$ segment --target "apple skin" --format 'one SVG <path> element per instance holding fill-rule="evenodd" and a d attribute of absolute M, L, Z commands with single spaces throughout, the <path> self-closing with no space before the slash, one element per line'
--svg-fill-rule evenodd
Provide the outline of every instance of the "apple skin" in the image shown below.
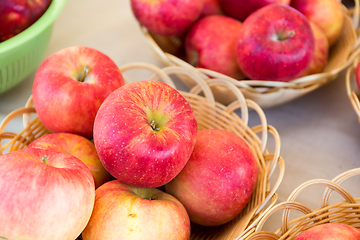
<path fill-rule="evenodd" d="M 135 17 L 141 25 L 145 26 L 150 32 L 164 36 L 179 35 L 185 32 L 189 26 L 195 22 L 199 18 L 203 8 L 204 4 L 203 0 L 154 0 L 130 0 L 132 11 Z"/>
<path fill-rule="evenodd" d="M 88 139 L 79 135 L 74 134 L 70 133 L 51 133 L 43 136 L 35 140 L 27 146 L 32 147 L 68 153 L 78 158 L 85 164 L 92 174 L 94 178 L 95 184 L 95 188 L 97 188 L 104 183 L 110 180 L 111 178 L 110 174 L 106 171 L 101 162 L 97 154 L 94 144 Z"/>
<path fill-rule="evenodd" d="M 159 187 L 165 184 L 175 177 L 182 169 L 188 160 L 195 144 L 197 128 L 197 123 L 195 115 L 189 103 L 177 90 L 162 82 L 156 81 L 137 81 L 122 86 L 109 95 L 101 106 L 95 119 L 94 130 L 94 143 L 101 161 L 106 170 L 115 178 L 127 184 L 142 187 Z M 155 130 L 150 124 L 152 119 L 155 124 Z"/>
<path fill-rule="evenodd" d="M 360 238 L 360 230 L 350 225 L 349 225 L 342 223 L 338 223 L 333 222 L 329 223 L 326 223 L 314 226 L 304 231 L 297 236 L 294 240 L 326 240 L 330 239 L 343 240 L 359 240 Z"/>
<path fill-rule="evenodd" d="M 329 50 L 329 45 L 328 40 L 325 34 L 320 27 L 310 21 L 310 25 L 312 29 L 315 41 L 314 54 L 313 58 L 308 67 L 303 76 L 320 73 L 323 72 L 328 60 Z"/>
<path fill-rule="evenodd" d="M 210 15 L 200 19 L 191 26 L 185 37 L 185 49 L 187 62 L 196 67 L 204 68 L 212 70 L 226 75 L 239 80 L 245 79 L 245 76 L 237 63 L 236 48 L 237 39 L 242 26 L 241 22 L 233 18 L 222 15 Z"/>
<path fill-rule="evenodd" d="M 220 6 L 219 1 L 220 0 L 204 0 L 204 5 L 201 14 L 200 13 L 200 18 L 210 15 L 224 15 L 223 11 Z"/>
<path fill-rule="evenodd" d="M 174 197 L 156 188 L 140 188 L 124 184 L 117 180 L 112 180 L 99 187 L 96 191 L 94 209 L 89 222 L 82 234 L 83 240 L 92 240 L 105 239 L 109 240 L 122 239 L 150 239 L 185 240 L 190 239 L 190 230 L 191 230 L 189 217 L 183 205 Z"/>
<path fill-rule="evenodd" d="M 2 239 L 18 239 L 37 240 L 41 239 L 64 240 L 73 240 L 77 238 L 86 226 L 89 220 L 93 209 L 95 198 L 95 189 L 93 177 L 85 165 L 77 158 L 69 154 L 47 150 L 32 148 L 27 148 L 0 156 L 0 230 L 0 235 Z M 46 156 L 48 158 L 46 164 L 42 158 Z"/>
<path fill-rule="evenodd" d="M 188 162 L 182 171 L 171 181 L 165 185 L 165 191 L 179 200 L 185 207 L 190 217 L 191 222 L 205 226 L 215 226 L 227 223 L 238 215 L 247 204 L 252 194 L 256 184 L 258 176 L 258 167 L 257 162 L 251 150 L 247 144 L 243 139 L 231 132 L 219 129 L 205 129 L 198 132 L 195 146 L 192 154 Z"/>
<path fill-rule="evenodd" d="M 224 14 L 234 18 L 242 22 L 252 13 L 261 8 L 270 4 L 275 3 L 281 4 L 288 5 L 290 4 L 291 0 L 250 0 L 252 1 L 246 0 L 219 0 L 219 2 L 220 6 L 224 13 Z"/>
<path fill-rule="evenodd" d="M 110 93 L 124 84 L 124 79 L 119 69 L 113 60 L 98 50 L 84 46 L 74 46 L 59 50 L 43 61 L 36 73 L 32 89 L 32 93 L 34 105 L 39 118 L 43 125 L 50 131 L 54 133 L 61 132 L 74 133 L 92 140 L 94 121 L 97 111 L 104 100 Z M 83 73 L 85 77 L 83 82 L 80 80 Z M 85 68 L 89 71 L 85 74 Z"/>
<path fill-rule="evenodd" d="M 2 0 L 0 6 L 0 42 L 4 41 L 13 37 L 26 29 L 38 20 L 45 12 L 49 6 L 52 0 Z"/>
<path fill-rule="evenodd" d="M 310 21 L 314 23 L 322 29 L 327 37 L 328 38 L 329 46 L 332 46 L 340 36 L 344 23 L 344 14 L 342 6 L 341 1 L 335 0 L 292 0 L 290 5 L 305 15 Z"/>
<path fill-rule="evenodd" d="M 270 4 L 258 10 L 249 16 L 243 23 L 238 39 L 236 49 L 238 64 L 246 76 L 251 79 L 262 80 L 267 80 L 287 82 L 301 76 L 305 72 L 313 58 L 315 46 L 315 39 L 309 21 L 305 16 L 295 9 L 287 5 L 279 4 Z"/>

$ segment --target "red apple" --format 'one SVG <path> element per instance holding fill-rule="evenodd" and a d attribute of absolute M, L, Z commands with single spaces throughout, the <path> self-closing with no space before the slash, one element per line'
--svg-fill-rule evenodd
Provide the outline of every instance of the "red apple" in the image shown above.
<path fill-rule="evenodd" d="M 7 40 L 28 28 L 30 26 L 38 20 L 45 12 L 49 6 L 52 0 L 2 0 L 0 4 L 0 42 Z"/>
<path fill-rule="evenodd" d="M 360 239 L 360 230 L 350 225 L 349 225 L 342 223 L 338 223 L 333 222 L 329 223 L 326 223 L 314 226 L 304 231 L 297 236 L 294 240 L 327 240 L 331 239 L 338 240 L 356 240 Z"/>
<path fill-rule="evenodd" d="M 188 27 L 198 19 L 202 11 L 204 5 L 203 0 L 155 0 L 157 1 L 149 0 L 130 0 L 131 8 L 134 15 L 141 25 L 145 26 L 150 32 L 161 35 L 168 36 L 175 35 L 179 35 L 186 31 Z"/>
<path fill-rule="evenodd" d="M 245 141 L 234 133 L 228 131 L 217 129 L 205 129 L 198 132 L 195 146 L 192 155 L 182 171 L 171 181 L 165 185 L 165 190 L 179 200 L 185 207 L 190 217 L 191 221 L 200 225 L 209 226 L 214 226 L 224 224 L 228 222 L 237 216 L 241 212 L 248 202 L 252 194 L 256 184 L 258 175 L 258 167 L 257 162 L 251 150 Z"/>
<path fill-rule="evenodd" d="M 94 143 L 102 164 L 110 174 L 119 180 L 127 184 L 142 187 L 158 187 L 164 185 L 176 176 L 184 167 L 190 156 L 196 140 L 197 124 L 195 114 L 186 99 L 176 90 L 163 82 L 153 81 L 140 81 L 127 84 L 119 88 L 109 95 L 100 108 L 96 116 L 94 127 Z"/>
<path fill-rule="evenodd" d="M 124 84 L 124 79 L 116 63 L 106 55 L 95 49 L 83 46 L 73 46 L 61 50 L 51 55 L 41 64 L 36 73 L 33 85 L 32 92 L 33 100 L 36 111 L 40 120 L 45 127 L 52 132 L 64 132 L 77 134 L 85 137 L 91 139 L 93 134 L 93 127 L 94 121 L 97 111 L 104 100 L 110 93 Z"/>
<path fill-rule="evenodd" d="M 220 6 L 219 1 L 220 0 L 204 0 L 204 5 L 202 11 L 200 15 L 200 17 L 204 17 L 210 15 L 222 15 L 224 14 Z"/>
<path fill-rule="evenodd" d="M 250 15 L 243 23 L 238 39 L 236 49 L 238 63 L 245 75 L 251 79 L 281 81 L 286 82 L 301 76 L 305 72 L 313 58 L 315 41 L 314 36 L 309 21 L 305 16 L 295 9 L 289 6 L 280 4 L 270 4 L 258 10 Z"/>
<path fill-rule="evenodd" d="M 328 39 L 329 46 L 332 46 L 340 36 L 344 23 L 344 15 L 342 6 L 341 1 L 337 0 L 292 0 L 290 5 L 302 13 L 312 22 L 320 27 L 324 32 Z"/>
<path fill-rule="evenodd" d="M 96 190 L 95 203 L 93 212 L 89 222 L 82 234 L 83 240 L 95 240 L 104 239 L 108 240 L 127 239 L 145 239 L 188 240 L 190 237 L 190 222 L 189 217 L 183 205 L 175 198 L 170 195 L 155 188 L 140 188 L 124 184 L 117 180 L 106 182 Z"/>
<path fill-rule="evenodd" d="M 243 22 L 250 14 L 263 7 L 273 3 L 277 3 L 282 4 L 289 5 L 291 0 L 250 0 L 252 1 L 246 0 L 219 0 L 219 4 L 225 15 L 227 15 L 239 20 L 239 21 Z"/>
<path fill-rule="evenodd" d="M 94 178 L 95 184 L 95 188 L 97 188 L 104 183 L 110 180 L 111 178 L 110 174 L 105 170 L 98 156 L 94 145 L 91 141 L 86 138 L 79 135 L 74 134 L 70 133 L 51 133 L 53 134 L 48 134 L 41 137 L 32 142 L 28 147 L 32 147 L 68 153 L 80 159 L 88 168 L 92 174 Z"/>
<path fill-rule="evenodd" d="M 69 154 L 34 148 L 26 148 L 26 149 L 8 153 L 0 156 L 0 233 L 1 239 L 18 239 L 37 240 L 41 239 L 64 240 L 73 240 L 77 238 L 86 226 L 89 220 L 93 209 L 95 197 L 95 189 L 93 177 L 85 165 L 77 158 Z"/>
<path fill-rule="evenodd" d="M 308 67 L 303 76 L 320 73 L 323 72 L 328 60 L 329 50 L 329 45 L 328 40 L 326 36 L 322 30 L 315 24 L 310 21 L 310 25 L 312 29 L 314 37 L 315 43 L 314 50 L 314 54 L 313 58 Z"/>
<path fill-rule="evenodd" d="M 192 25 L 185 37 L 185 42 L 186 58 L 189 63 L 196 67 L 205 68 L 227 75 L 236 79 L 241 80 L 245 78 L 237 63 L 236 46 L 237 39 L 240 32 L 242 23 L 239 21 L 230 17 L 221 15 L 210 15 L 202 18 Z"/>
<path fill-rule="evenodd" d="M 360 89 L 360 61 L 357 65 L 355 72 L 355 78 L 358 89 Z"/>

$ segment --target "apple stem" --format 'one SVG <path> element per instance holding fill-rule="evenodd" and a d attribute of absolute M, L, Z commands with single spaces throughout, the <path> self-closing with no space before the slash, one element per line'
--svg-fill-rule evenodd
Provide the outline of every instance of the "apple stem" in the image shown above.
<path fill-rule="evenodd" d="M 89 67 L 87 66 L 85 66 L 81 76 L 79 80 L 80 82 L 84 82 L 85 79 L 88 73 L 89 69 Z"/>
<path fill-rule="evenodd" d="M 295 35 L 295 31 L 293 30 L 290 31 L 280 35 L 278 38 L 278 40 L 282 41 L 287 39 L 288 38 L 289 38 Z"/>
<path fill-rule="evenodd" d="M 46 156 L 42 157 L 42 159 L 43 163 L 47 164 L 48 160 L 48 156 Z"/>
<path fill-rule="evenodd" d="M 149 123 L 149 124 L 154 131 L 160 131 L 160 128 L 158 127 L 156 127 L 154 119 L 153 121 L 152 119 Z"/>

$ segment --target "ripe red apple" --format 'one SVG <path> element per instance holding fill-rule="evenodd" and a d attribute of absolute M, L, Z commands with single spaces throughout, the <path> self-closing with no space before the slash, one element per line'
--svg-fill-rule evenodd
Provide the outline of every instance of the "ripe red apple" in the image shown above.
<path fill-rule="evenodd" d="M 134 15 L 141 25 L 145 26 L 150 32 L 161 35 L 168 36 L 175 35 L 179 35 L 185 32 L 190 25 L 196 21 L 199 17 L 202 11 L 204 4 L 203 0 L 155 0 L 157 1 L 149 0 L 130 0 L 131 8 Z"/>
<path fill-rule="evenodd" d="M 222 15 L 210 15 L 202 18 L 192 25 L 185 37 L 185 42 L 186 58 L 189 63 L 196 67 L 205 68 L 227 75 L 236 79 L 241 80 L 245 78 L 245 76 L 241 70 L 237 63 L 237 58 L 235 48 L 238 36 L 240 32 L 242 23 L 239 21 L 230 17 Z"/>
<path fill-rule="evenodd" d="M 33 141 L 28 147 L 32 147 L 68 153 L 76 157 L 82 161 L 88 168 L 92 174 L 94 178 L 95 184 L 95 188 L 97 188 L 104 183 L 110 180 L 111 178 L 110 174 L 106 171 L 101 162 L 98 156 L 94 145 L 91 141 L 86 138 L 79 135 L 74 134 L 70 133 L 51 133 L 43 136 Z"/>
<path fill-rule="evenodd" d="M 360 239 L 360 230 L 350 225 L 349 225 L 342 223 L 338 223 L 333 222 L 329 223 L 326 223 L 314 226 L 304 231 L 297 236 L 294 240 L 327 240 L 331 239 L 342 240 L 356 240 Z"/>
<path fill-rule="evenodd" d="M 314 54 L 313 58 L 308 67 L 303 76 L 319 73 L 323 72 L 328 60 L 329 50 L 329 45 L 328 40 L 325 34 L 320 27 L 310 21 L 310 25 L 312 29 L 314 37 L 315 43 L 314 50 Z"/>
<path fill-rule="evenodd" d="M 238 39 L 236 49 L 238 63 L 245 75 L 251 79 L 281 81 L 286 82 L 301 76 L 305 72 L 313 58 L 315 41 L 314 36 L 309 21 L 305 16 L 295 9 L 289 6 L 280 4 L 270 4 L 258 10 L 249 16 L 243 23 Z"/>
<path fill-rule="evenodd" d="M 1 239 L 18 239 L 37 240 L 41 239 L 64 240 L 74 240 L 79 236 L 87 224 L 90 218 L 93 209 L 95 197 L 95 189 L 93 177 L 85 165 L 77 158 L 69 154 L 34 148 L 27 148 L 0 156 L 0 233 Z"/>
<path fill-rule="evenodd" d="M 127 239 L 145 239 L 188 240 L 190 237 L 190 222 L 189 217 L 183 205 L 174 197 L 156 188 L 140 188 L 124 184 L 117 180 L 112 180 L 102 185 L 96 190 L 94 210 L 88 224 L 82 234 L 83 240 L 95 240 L 104 239 L 108 240 Z"/>
<path fill-rule="evenodd" d="M 93 133 L 93 126 L 95 117 L 98 109 L 104 100 L 110 93 L 124 84 L 124 79 L 116 63 L 106 55 L 95 49 L 84 46 L 73 46 L 61 50 L 51 55 L 41 64 L 36 73 L 33 85 L 32 92 L 33 100 L 36 111 L 40 120 L 45 127 L 52 132 L 65 132 L 77 134 L 85 137 L 91 140 Z"/>
<path fill-rule="evenodd" d="M 337 0 L 292 0 L 290 5 L 302 13 L 312 22 L 321 28 L 324 32 L 328 39 L 329 46 L 332 46 L 340 36 L 344 23 L 344 15 L 342 6 L 341 1 Z"/>
<path fill-rule="evenodd" d="M 26 29 L 38 20 L 42 16 L 49 6 L 52 0 L 2 0 L 0 4 L 0 42 L 7 40 L 18 34 Z"/>
<path fill-rule="evenodd" d="M 127 84 L 119 88 L 109 95 L 100 108 L 96 116 L 94 127 L 94 143 L 102 164 L 110 174 L 119 180 L 127 184 L 142 187 L 158 187 L 164 185 L 176 176 L 184 167 L 190 156 L 196 140 L 197 124 L 195 114 L 186 99 L 176 90 L 163 82 L 155 81 L 140 81 Z"/>
<path fill-rule="evenodd" d="M 205 129 L 198 132 L 195 146 L 192 155 L 182 171 L 171 181 L 165 185 L 165 190 L 179 200 L 185 207 L 190 217 L 191 221 L 200 225 L 209 226 L 214 226 L 223 224 L 228 222 L 234 218 L 241 212 L 248 202 L 252 194 L 256 184 L 258 176 L 258 167 L 257 162 L 251 150 L 247 144 L 243 139 L 231 132 L 218 129 Z"/>
<path fill-rule="evenodd" d="M 220 0 L 204 0 L 204 5 L 202 11 L 200 15 L 200 17 L 204 17 L 210 15 L 224 15 L 224 14 L 220 6 L 219 1 Z"/>
<path fill-rule="evenodd" d="M 360 61 L 357 65 L 355 72 L 355 78 L 358 89 L 360 89 Z"/>
<path fill-rule="evenodd" d="M 239 20 L 239 21 L 243 22 L 250 14 L 263 7 L 273 3 L 277 3 L 282 4 L 289 5 L 291 0 L 250 0 L 252 1 L 246 0 L 219 0 L 219 4 L 225 15 L 227 15 Z"/>

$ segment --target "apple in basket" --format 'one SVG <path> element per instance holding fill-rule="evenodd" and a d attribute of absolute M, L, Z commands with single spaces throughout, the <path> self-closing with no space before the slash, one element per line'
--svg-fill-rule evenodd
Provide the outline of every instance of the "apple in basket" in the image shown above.
<path fill-rule="evenodd" d="M 332 46 L 340 36 L 344 23 L 344 14 L 342 6 L 341 1 L 337 0 L 292 0 L 290 5 L 302 13 L 312 22 L 319 26 L 324 32 L 328 39 L 329 46 Z"/>
<path fill-rule="evenodd" d="M 237 63 L 237 58 L 235 50 L 236 41 L 241 29 L 241 22 L 233 18 L 222 15 L 210 15 L 202 18 L 193 24 L 188 31 L 185 37 L 185 49 L 187 62 L 196 67 L 205 68 L 221 73 L 236 79 L 241 80 L 245 78 L 245 76 Z"/>
<path fill-rule="evenodd" d="M 89 220 L 93 209 L 95 198 L 95 189 L 93 177 L 87 167 L 77 158 L 69 154 L 48 150 L 33 148 L 26 148 L 26 149 L 10 152 L 0 156 L 0 239 L 18 239 L 37 240 L 41 239 L 64 240 L 73 240 L 77 238 L 86 226 Z"/>
<path fill-rule="evenodd" d="M 328 40 L 325 34 L 320 27 L 310 21 L 310 25 L 312 29 L 314 36 L 315 41 L 314 54 L 313 58 L 303 76 L 320 73 L 323 72 L 328 60 L 329 50 L 329 45 Z"/>
<path fill-rule="evenodd" d="M 357 85 L 358 89 L 360 89 L 360 61 L 357 65 L 355 72 L 355 78 Z"/>
<path fill-rule="evenodd" d="M 96 116 L 94 126 L 94 143 L 101 161 L 106 170 L 113 176 L 124 183 L 140 187 L 159 187 L 165 184 L 175 177 L 184 167 L 190 156 L 195 144 L 197 129 L 197 120 L 189 102 L 176 90 L 163 82 L 146 80 L 129 83 L 117 89 L 107 97 L 101 106 Z"/>
<path fill-rule="evenodd" d="M 282 4 L 289 5 L 291 0 L 250 0 L 252 1 L 246 0 L 219 0 L 220 7 L 221 7 L 225 15 L 227 15 L 239 20 L 239 21 L 243 22 L 249 15 L 259 9 L 272 3 L 277 3 Z"/>
<path fill-rule="evenodd" d="M 198 132 L 195 146 L 192 155 L 182 171 L 171 181 L 165 185 L 166 192 L 172 195 L 180 201 L 186 209 L 192 222 L 204 226 L 215 226 L 224 224 L 235 218 L 244 208 L 248 203 L 253 192 L 258 178 L 258 164 L 248 144 L 240 137 L 229 131 L 218 129 L 203 129 Z"/>
<path fill-rule="evenodd" d="M 272 3 L 250 14 L 243 23 L 238 39 L 236 49 L 238 63 L 245 75 L 251 79 L 260 80 L 267 80 L 287 82 L 303 75 L 313 58 L 315 41 L 314 36 L 309 21 L 305 16 L 295 9 L 287 5 Z"/>
<path fill-rule="evenodd" d="M 342 223 L 330 222 L 332 223 L 326 223 L 314 226 L 304 231 L 297 236 L 294 240 L 326 240 L 330 239 L 343 240 L 356 240 L 360 239 L 360 230 L 356 228 L 353 226 Z"/>
<path fill-rule="evenodd" d="M 143 188 L 131 186 L 123 183 L 117 180 L 112 180 L 99 187 L 96 191 L 94 209 L 91 217 L 82 235 L 83 240 L 95 240 L 104 239 L 108 240 L 127 239 L 137 240 L 144 239 L 186 240 L 190 239 L 190 222 L 189 217 L 183 205 L 174 197 L 156 188 Z"/>
<path fill-rule="evenodd" d="M 203 0 L 159 0 L 155 1 L 151 0 L 130 0 L 131 5 L 131 9 L 135 17 L 141 25 L 147 28 L 150 32 L 164 36 L 179 35 L 186 31 L 188 27 L 196 21 L 199 17 L 203 9 L 204 4 Z"/>
<path fill-rule="evenodd" d="M 32 93 L 34 106 L 40 120 L 45 127 L 52 132 L 64 132 L 77 134 L 85 137 L 91 140 L 93 133 L 93 126 L 95 117 L 98 109 L 106 97 L 116 89 L 124 84 L 124 80 L 120 71 L 115 62 L 103 53 L 95 49 L 84 46 L 73 46 L 61 50 L 53 54 L 43 61 L 36 73 L 32 89 Z"/>
<path fill-rule="evenodd" d="M 51 133 L 43 136 L 33 141 L 28 147 L 32 147 L 68 153 L 80 159 L 88 168 L 92 174 L 94 178 L 95 184 L 95 188 L 97 188 L 104 183 L 110 180 L 111 178 L 110 174 L 105 170 L 97 154 L 94 144 L 88 139 L 79 135 L 70 133 Z"/>
<path fill-rule="evenodd" d="M 36 0 L 38 1 L 30 0 L 2 0 L 0 4 L 0 42 L 7 40 L 21 32 L 26 29 L 38 20 L 45 12 L 49 6 L 52 0 Z"/>

